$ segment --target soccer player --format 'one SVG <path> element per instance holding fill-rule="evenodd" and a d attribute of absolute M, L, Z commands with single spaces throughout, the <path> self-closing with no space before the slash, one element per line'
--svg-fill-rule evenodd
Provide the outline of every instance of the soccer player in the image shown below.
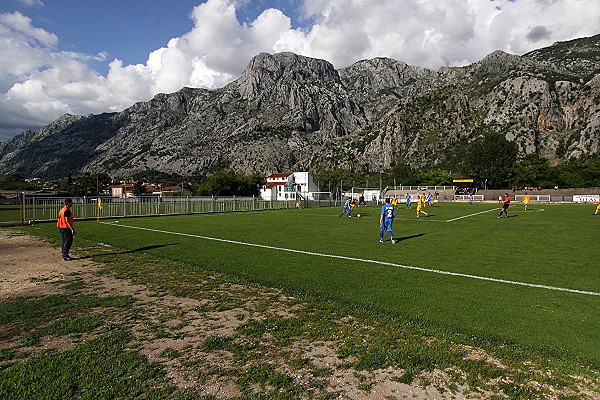
<path fill-rule="evenodd" d="M 57 224 L 61 237 L 62 247 L 61 245 L 63 260 L 68 261 L 72 260 L 69 254 L 73 241 L 73 237 L 75 234 L 73 213 L 70 210 L 73 204 L 72 199 L 67 197 L 64 201 L 64 207 L 59 211 Z"/>
<path fill-rule="evenodd" d="M 357 205 L 354 199 L 351 199 L 350 202 L 349 207 L 350 205 L 350 211 L 348 215 L 351 216 L 351 214 Z"/>
<path fill-rule="evenodd" d="M 530 201 L 531 196 L 526 192 L 523 198 L 524 210 L 527 212 Z"/>
<path fill-rule="evenodd" d="M 428 207 L 432 207 L 433 205 L 433 195 L 429 192 L 426 198 L 426 200 Z"/>
<path fill-rule="evenodd" d="M 428 213 L 422 210 L 424 209 L 425 203 L 426 198 L 424 194 L 418 198 L 417 209 L 416 213 L 417 217 L 420 217 L 420 214 L 425 214 L 426 218 L 428 215 Z"/>
<path fill-rule="evenodd" d="M 510 197 L 507 192 L 505 195 L 503 202 L 503 206 L 498 217 L 499 218 L 501 218 L 503 211 L 508 219 L 507 209 L 510 205 Z"/>
<path fill-rule="evenodd" d="M 471 207 L 473 204 L 474 196 L 472 193 L 469 196 L 469 203 Z"/>
<path fill-rule="evenodd" d="M 598 205 L 594 214 L 594 215 L 598 215 L 600 212 L 600 197 L 599 195 L 598 204 Z"/>
<path fill-rule="evenodd" d="M 348 197 L 344 205 L 343 212 L 338 216 L 341 217 L 345 214 L 349 215 L 347 216 L 350 217 L 351 217 L 351 209 L 350 202 L 351 204 L 351 199 L 352 198 Z"/>
<path fill-rule="evenodd" d="M 406 204 L 406 208 L 408 209 L 412 208 L 411 201 L 411 197 L 409 193 L 407 193 L 405 197 Z"/>
<path fill-rule="evenodd" d="M 397 198 L 394 194 L 394 196 L 392 196 L 391 200 L 391 204 L 392 206 L 396 206 L 397 204 Z"/>
<path fill-rule="evenodd" d="M 393 236 L 392 228 L 393 220 L 396 215 L 395 209 L 390 203 L 390 199 L 386 197 L 385 203 L 382 207 L 380 217 L 380 238 L 379 242 L 383 242 L 384 231 L 387 231 L 390 237 L 391 243 L 395 245 L 396 241 Z"/>

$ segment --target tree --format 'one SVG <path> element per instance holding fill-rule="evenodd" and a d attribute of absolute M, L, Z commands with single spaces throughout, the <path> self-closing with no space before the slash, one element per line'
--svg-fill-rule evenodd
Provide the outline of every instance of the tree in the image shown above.
<path fill-rule="evenodd" d="M 572 162 L 568 164 L 562 165 L 555 167 L 557 176 L 557 185 L 564 187 L 600 187 L 600 160 L 596 159 L 590 160 L 580 160 Z"/>
<path fill-rule="evenodd" d="M 512 166 L 516 160 L 517 150 L 515 143 L 508 141 L 503 135 L 495 133 L 488 133 L 474 140 L 466 146 L 465 161 L 464 165 L 465 173 L 471 176 L 486 187 L 498 188 L 507 183 Z"/>
<path fill-rule="evenodd" d="M 71 187 L 66 188 L 68 192 L 73 194 L 74 196 L 78 196 L 97 195 L 105 187 L 109 185 L 111 180 L 109 176 L 105 173 L 92 174 L 86 173 L 86 174 L 78 176 L 74 179 Z"/>
<path fill-rule="evenodd" d="M 390 169 L 386 170 L 386 174 L 389 178 L 386 175 L 386 183 L 390 180 L 395 181 L 399 185 L 409 185 L 418 182 L 417 176 L 414 170 L 408 164 L 400 163 L 392 166 Z"/>
<path fill-rule="evenodd" d="M 168 173 L 156 170 L 148 169 L 137 173 L 133 175 L 135 182 L 140 181 L 152 183 L 160 183 L 164 186 L 169 186 L 180 185 L 184 178 L 180 175 L 175 173 Z"/>
<path fill-rule="evenodd" d="M 420 184 L 430 186 L 435 186 L 452 185 L 452 177 L 449 172 L 443 170 L 437 169 L 431 169 L 419 173 L 415 178 L 416 184 Z"/>
<path fill-rule="evenodd" d="M 229 196 L 237 195 L 238 196 L 249 196 L 258 194 L 257 182 L 263 183 L 264 181 L 260 175 L 254 174 L 248 177 L 241 173 L 237 173 L 229 169 L 225 169 L 208 176 L 196 189 L 196 193 L 200 195 Z"/>
<path fill-rule="evenodd" d="M 318 182 L 322 190 L 326 191 L 337 192 L 341 189 L 350 188 L 357 183 L 361 184 L 364 180 L 364 177 L 349 169 L 338 168 L 331 170 L 322 170 L 317 172 L 313 175 L 316 182 Z"/>
<path fill-rule="evenodd" d="M 141 180 L 137 180 L 134 184 L 132 190 L 134 195 L 137 196 L 146 193 L 146 187 Z"/>
<path fill-rule="evenodd" d="M 17 174 L 12 174 L 4 177 L 0 177 L 0 189 L 7 190 L 34 190 L 39 189 L 38 185 L 31 183 L 27 183 L 23 177 Z"/>
<path fill-rule="evenodd" d="M 518 186 L 534 186 L 551 187 L 557 184 L 557 171 L 549 165 L 548 160 L 536 154 L 528 154 L 523 157 L 523 159 L 515 163 L 511 168 L 510 179 L 511 184 Z"/>

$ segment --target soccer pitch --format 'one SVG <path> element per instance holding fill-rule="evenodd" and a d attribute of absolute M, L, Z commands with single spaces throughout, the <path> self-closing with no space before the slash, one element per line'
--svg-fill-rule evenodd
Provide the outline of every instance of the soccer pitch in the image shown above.
<path fill-rule="evenodd" d="M 600 216 L 592 216 L 595 207 L 588 205 L 565 205 L 533 204 L 527 212 L 519 203 L 508 208 L 510 218 L 498 218 L 499 204 L 442 203 L 427 209 L 431 216 L 416 218 L 416 210 L 399 205 L 393 231 L 399 242 L 393 246 L 385 233 L 385 243 L 379 243 L 379 206 L 359 207 L 354 213 L 361 213 L 361 218 L 338 217 L 341 208 L 319 208 L 250 212 L 188 215 L 77 222 L 78 237 L 184 262 L 189 266 L 220 272 L 265 285 L 284 288 L 296 294 L 306 293 L 378 314 L 413 322 L 436 331 L 476 337 L 482 341 L 521 346 L 600 363 L 600 272 L 598 258 L 598 237 Z"/>

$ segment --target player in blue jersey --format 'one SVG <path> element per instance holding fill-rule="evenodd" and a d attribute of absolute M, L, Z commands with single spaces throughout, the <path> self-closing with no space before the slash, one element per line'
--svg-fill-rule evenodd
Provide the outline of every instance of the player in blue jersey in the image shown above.
<path fill-rule="evenodd" d="M 350 217 L 351 217 L 352 208 L 351 207 L 351 199 L 352 198 L 348 197 L 344 205 L 343 212 L 338 216 L 342 217 L 345 213 L 346 214 Z"/>
<path fill-rule="evenodd" d="M 407 208 L 409 209 L 412 208 L 411 203 L 411 196 L 408 192 L 405 197 L 406 207 Z"/>
<path fill-rule="evenodd" d="M 383 242 L 384 231 L 387 231 L 390 237 L 391 243 L 393 244 L 397 243 L 393 236 L 392 229 L 393 220 L 396 215 L 395 209 L 390 203 L 390 199 L 386 197 L 385 203 L 382 207 L 380 217 L 380 242 Z"/>
<path fill-rule="evenodd" d="M 430 193 L 429 192 L 426 198 L 427 206 L 429 207 L 433 207 L 433 195 Z"/>

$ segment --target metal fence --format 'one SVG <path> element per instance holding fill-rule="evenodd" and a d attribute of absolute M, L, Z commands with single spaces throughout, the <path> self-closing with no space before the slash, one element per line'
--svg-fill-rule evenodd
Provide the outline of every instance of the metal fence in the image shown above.
<path fill-rule="evenodd" d="M 295 208 L 299 205 L 304 208 L 312 207 L 335 206 L 339 205 L 340 201 L 336 199 L 321 200 L 285 201 L 270 201 L 255 197 L 152 197 L 142 196 L 133 198 L 100 197 L 100 202 L 97 197 L 87 197 L 73 198 L 73 205 L 72 210 L 76 219 L 96 219 L 121 217 L 148 216 L 246 211 L 252 211 Z M 35 222 L 56 221 L 59 210 L 63 207 L 64 198 L 29 196 L 22 194 L 13 199 L 11 203 L 0 205 L 0 223 L 4 225 L 29 224 Z"/>
<path fill-rule="evenodd" d="M 73 198 L 74 204 L 72 209 L 76 219 L 94 219 L 124 217 L 208 213 L 288 209 L 296 207 L 296 201 L 272 201 L 254 197 L 156 197 L 143 196 L 132 198 L 101 197 L 100 206 L 97 197 L 87 197 Z M 59 210 L 63 205 L 64 198 L 32 196 L 21 193 L 13 193 L 13 197 L 0 199 L 0 225 L 10 225 L 29 224 L 35 222 L 56 221 Z M 334 198 L 323 200 L 304 200 L 300 201 L 302 208 L 340 206 L 345 199 Z M 532 197 L 532 201 L 547 202 L 576 202 L 581 201 L 576 195 L 541 195 L 536 198 Z M 463 197 L 447 194 L 441 194 L 436 197 L 436 201 L 469 201 L 467 196 Z M 499 202 L 497 195 L 486 194 L 483 199 L 478 197 L 477 201 Z M 519 195 L 512 197 L 517 201 L 521 200 Z"/>

